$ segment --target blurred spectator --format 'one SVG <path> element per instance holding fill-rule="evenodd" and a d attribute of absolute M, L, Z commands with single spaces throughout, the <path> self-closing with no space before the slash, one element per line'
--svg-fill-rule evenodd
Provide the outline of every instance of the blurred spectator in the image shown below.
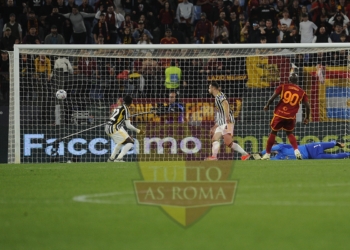
<path fill-rule="evenodd" d="M 194 34 L 194 38 L 196 39 L 196 43 L 206 43 L 205 41 L 209 39 L 212 41 L 213 39 L 213 27 L 212 23 L 208 20 L 206 19 L 206 15 L 205 13 L 201 13 L 201 20 L 198 21 L 195 27 Z"/>
<path fill-rule="evenodd" d="M 40 17 L 39 28 L 39 30 L 38 35 L 41 42 L 43 42 L 47 34 L 48 35 L 50 32 L 50 27 L 47 22 L 46 22 L 44 17 Z"/>
<path fill-rule="evenodd" d="M 226 15 L 225 11 L 221 11 L 219 15 L 219 19 L 215 21 L 213 25 L 215 26 L 220 20 L 223 22 L 227 29 L 229 29 L 229 22 L 224 19 L 226 19 Z"/>
<path fill-rule="evenodd" d="M 315 32 L 316 34 L 317 27 L 314 23 L 308 20 L 308 16 L 307 14 L 303 14 L 302 17 L 302 21 L 300 24 L 300 28 L 299 32 L 301 36 L 301 43 L 312 43 Z"/>
<path fill-rule="evenodd" d="M 264 36 L 260 36 L 260 43 L 262 44 L 266 44 L 267 42 L 267 38 Z M 259 52 L 259 54 L 260 54 L 260 53 Z"/>
<path fill-rule="evenodd" d="M 302 16 L 303 14 L 307 14 L 309 18 L 309 20 L 311 19 L 312 21 L 312 17 L 311 13 L 309 13 L 307 8 L 306 6 L 302 6 L 301 8 L 301 12 L 299 14 L 299 20 L 302 20 Z M 320 17 L 322 15 L 321 13 Z M 316 19 L 319 20 L 319 18 Z"/>
<path fill-rule="evenodd" d="M 325 27 L 320 27 L 319 29 L 319 33 L 315 35 L 312 42 L 315 43 L 332 43 L 332 41 L 329 36 L 326 32 L 326 31 Z"/>
<path fill-rule="evenodd" d="M 345 15 L 343 13 L 337 12 L 335 15 L 330 18 L 328 22 L 332 25 L 336 25 L 338 24 L 342 26 L 347 26 L 347 25 L 349 22 L 349 18 Z"/>
<path fill-rule="evenodd" d="M 299 5 L 299 1 L 297 0 L 293 0 L 292 4 L 288 9 L 290 16 L 290 17 L 293 21 L 295 25 L 299 27 L 300 20 L 301 8 Z"/>
<path fill-rule="evenodd" d="M 140 16 L 143 15 L 147 16 L 148 15 L 153 15 L 153 13 L 150 8 L 147 2 L 143 0 L 135 0 L 135 4 L 132 9 L 132 13 L 133 17 L 135 20 L 139 20 Z"/>
<path fill-rule="evenodd" d="M 331 33 L 330 37 L 333 43 L 336 43 L 341 42 L 340 37 L 343 32 L 344 34 L 344 30 L 343 28 L 340 24 L 336 24 L 338 25 L 335 25 L 335 29 L 333 33 Z M 346 28 L 345 33 L 347 35 L 348 35 L 347 30 Z"/>
<path fill-rule="evenodd" d="M 35 94 L 33 90 L 33 78 L 32 80 L 34 68 L 33 65 L 34 65 L 33 60 L 31 55 L 29 55 L 21 53 L 20 56 L 21 57 L 19 62 L 20 76 L 20 91 L 21 95 L 20 97 L 22 101 L 26 98 L 29 102 L 29 98 L 35 96 Z"/>
<path fill-rule="evenodd" d="M 159 73 L 160 68 L 157 61 L 156 60 L 152 58 L 152 54 L 148 51 L 145 56 L 147 57 L 143 59 L 141 69 L 141 74 L 143 75 L 145 82 L 145 88 L 147 96 L 148 97 L 154 97 L 157 92 L 159 92 L 159 90 L 160 86 L 158 85 L 159 81 L 157 81 L 157 77 Z"/>
<path fill-rule="evenodd" d="M 291 29 L 295 26 L 294 22 L 290 17 L 289 19 L 289 14 L 288 10 L 284 10 L 283 13 L 283 18 L 281 19 L 279 19 L 278 24 L 278 29 L 281 29 L 281 25 L 286 23 L 287 29 Z"/>
<path fill-rule="evenodd" d="M 101 35 L 104 37 L 104 43 L 107 44 L 112 44 L 112 42 L 116 43 L 117 35 L 116 33 L 113 33 L 114 36 L 112 41 L 112 33 L 111 33 L 114 28 L 116 32 L 116 27 L 107 22 L 106 21 L 106 17 L 104 13 L 98 12 L 99 21 L 94 26 L 92 30 L 93 36 L 94 36 L 94 40 L 97 45 L 98 41 L 98 36 Z M 103 7 L 102 5 L 101 8 Z"/>
<path fill-rule="evenodd" d="M 265 36 L 267 40 L 267 43 L 274 43 L 278 42 L 278 43 L 282 42 L 280 40 L 279 31 L 275 28 L 272 25 L 272 20 L 268 19 L 267 21 L 266 19 L 266 27 L 265 29 L 261 29 L 261 35 Z"/>
<path fill-rule="evenodd" d="M 227 40 L 229 36 L 229 32 L 226 26 L 225 25 L 224 21 L 220 19 L 214 26 L 213 33 L 214 40 L 221 36 L 220 40 Z"/>
<path fill-rule="evenodd" d="M 317 27 L 321 27 L 325 27 L 326 31 L 327 34 L 330 35 L 333 29 L 332 25 L 327 21 L 327 16 L 323 15 L 322 16 L 321 14 L 320 19 L 317 23 L 315 23 Z M 319 33 L 319 28 L 318 28 L 317 33 Z"/>
<path fill-rule="evenodd" d="M 7 0 L 7 5 L 5 6 L 1 6 L 1 14 L 3 21 L 4 24 L 9 22 L 10 20 L 9 16 L 13 13 L 18 19 L 21 10 L 19 6 L 14 5 L 14 0 Z"/>
<path fill-rule="evenodd" d="M 165 84 L 164 82 L 165 88 L 166 90 L 171 91 L 179 90 L 180 88 L 181 83 L 182 71 L 178 66 L 177 68 L 175 61 L 171 61 L 170 64 L 170 66 L 165 69 Z"/>
<path fill-rule="evenodd" d="M 104 39 L 105 39 L 103 35 L 101 34 L 99 34 L 97 38 L 97 41 L 94 43 L 99 44 L 105 44 Z"/>
<path fill-rule="evenodd" d="M 174 11 L 170 8 L 170 4 L 167 0 L 164 4 L 164 8 L 160 10 L 158 17 L 160 24 L 159 26 L 161 35 L 162 34 L 164 34 L 167 29 L 170 28 L 171 30 L 174 21 L 175 15 Z M 204 1 L 209 1 L 207 0 L 206 0 Z"/>
<path fill-rule="evenodd" d="M 79 12 L 78 8 L 75 4 L 72 9 L 72 13 L 64 14 L 60 14 L 70 20 L 72 24 L 73 30 L 73 42 L 76 44 L 85 44 L 86 42 L 86 28 L 84 24 L 84 18 L 94 17 L 95 15 L 96 14 L 92 13 Z"/>
<path fill-rule="evenodd" d="M 100 27 L 103 19 L 105 20 L 104 22 L 108 24 L 106 25 L 101 25 L 109 28 L 107 33 L 109 33 L 110 39 L 106 39 L 106 37 L 104 34 L 105 38 L 105 43 L 116 44 L 118 37 L 118 29 L 121 24 L 124 20 L 124 16 L 121 14 L 114 11 L 114 7 L 110 5 L 107 9 L 107 13 L 106 14 L 102 13 L 103 9 L 103 6 L 101 6 L 99 11 L 96 13 L 95 17 L 96 19 L 100 19 L 100 21 L 98 24 Z M 96 24 L 94 28 L 95 30 L 96 28 Z"/>
<path fill-rule="evenodd" d="M 27 19 L 27 26 L 26 24 L 27 29 L 25 30 L 29 31 L 33 26 L 36 30 L 36 35 L 40 34 L 39 33 L 39 23 L 37 18 L 36 17 L 34 12 L 32 11 L 31 10 L 28 14 Z"/>
<path fill-rule="evenodd" d="M 131 0 L 121 0 L 121 5 L 125 12 L 125 13 L 130 15 L 131 14 L 132 6 L 133 1 Z"/>
<path fill-rule="evenodd" d="M 214 1 L 212 0 L 197 0 L 196 6 L 201 6 L 201 12 L 207 13 L 205 14 L 208 16 L 210 16 L 212 12 L 214 4 Z"/>
<path fill-rule="evenodd" d="M 51 28 L 51 33 L 45 37 L 45 39 L 44 43 L 47 44 L 65 44 L 65 41 L 62 35 L 58 34 L 57 27 L 56 25 L 52 25 Z"/>
<path fill-rule="evenodd" d="M 233 4 L 230 9 L 231 13 L 235 13 L 236 15 L 236 16 L 240 14 L 243 14 L 244 13 L 244 9 L 241 5 L 240 7 L 240 1 L 238 0 L 234 0 Z"/>
<path fill-rule="evenodd" d="M 134 38 L 131 34 L 131 31 L 129 27 L 125 27 L 123 33 L 121 35 L 120 43 L 123 44 L 136 44 L 136 42 Z"/>
<path fill-rule="evenodd" d="M 128 27 L 129 28 L 131 33 L 132 33 L 135 31 L 133 30 L 138 28 L 138 24 L 135 22 L 131 20 L 131 16 L 130 14 L 126 14 L 125 17 L 125 19 L 121 24 L 120 28 L 123 29 L 126 27 Z"/>
<path fill-rule="evenodd" d="M 103 6 L 103 9 L 106 10 L 107 10 L 108 6 L 114 6 L 114 2 L 111 0 L 97 0 L 99 1 L 95 1 L 94 5 L 95 11 L 96 12 L 101 8 L 99 7 Z"/>
<path fill-rule="evenodd" d="M 261 0 L 261 4 L 258 9 L 258 16 L 259 20 L 263 19 L 268 20 L 266 19 L 274 20 L 275 16 L 275 10 L 273 6 L 269 4 L 269 0 Z"/>
<path fill-rule="evenodd" d="M 205 73 L 209 75 L 220 74 L 223 68 L 222 62 L 218 60 L 217 53 L 213 52 L 215 53 L 211 53 L 211 56 L 200 72 Z"/>
<path fill-rule="evenodd" d="M 92 29 L 92 25 L 94 18 L 84 18 L 84 23 L 86 30 L 86 40 L 87 44 L 92 44 L 93 42 Z M 88 0 L 82 0 L 82 4 L 78 7 L 78 9 L 80 12 L 91 13 L 95 13 L 94 8 L 90 5 L 89 4 Z"/>
<path fill-rule="evenodd" d="M 66 42 L 67 43 L 71 43 L 71 41 L 73 33 L 73 28 L 70 20 L 69 19 L 65 19 L 63 22 L 62 30 L 62 34 Z"/>
<path fill-rule="evenodd" d="M 250 23 L 245 21 L 245 19 L 244 14 L 240 14 L 239 17 L 239 23 L 235 26 L 232 27 L 230 31 L 230 42 L 233 43 L 243 43 L 247 42 L 247 37 L 248 33 L 247 32 L 244 36 L 245 30 L 242 34 L 242 29 L 246 26 L 248 26 L 248 28 L 245 28 L 248 30 Z"/>
<path fill-rule="evenodd" d="M 141 37 L 141 38 L 137 44 L 152 44 L 150 37 L 145 33 L 143 33 Z"/>
<path fill-rule="evenodd" d="M 29 34 L 28 34 L 23 38 L 23 42 L 21 43 L 26 44 L 35 44 L 39 43 L 36 41 L 40 41 L 38 35 L 37 36 L 37 31 L 35 27 L 31 27 L 29 30 Z"/>
<path fill-rule="evenodd" d="M 13 51 L 13 47 L 15 43 L 16 38 L 11 34 L 12 32 L 10 28 L 8 26 L 4 32 L 4 36 L 0 39 L 0 49 L 3 50 L 9 51 Z"/>
<path fill-rule="evenodd" d="M 64 0 L 57 0 L 57 7 L 60 14 L 64 14 L 69 13 L 68 7 L 65 5 Z"/>
<path fill-rule="evenodd" d="M 220 14 L 221 12 L 225 12 L 225 16 L 229 16 L 229 12 L 227 7 L 224 6 L 223 0 L 217 0 L 217 4 L 216 6 L 214 5 L 213 9 L 209 16 L 208 15 L 208 19 L 212 24 L 220 18 Z"/>
<path fill-rule="evenodd" d="M 51 15 L 53 7 L 52 0 L 45 0 L 45 1 L 42 5 L 40 9 L 40 14 L 39 16 L 44 18 L 46 21 L 47 16 Z"/>
<path fill-rule="evenodd" d="M 172 37 L 172 33 L 171 29 L 167 28 L 169 29 L 166 29 L 165 33 L 165 37 L 162 38 L 160 42 L 160 44 L 178 44 L 178 40 L 174 37 Z"/>
<path fill-rule="evenodd" d="M 2 49 L 1 53 L 0 64 L 0 101 L 4 100 L 6 101 L 8 100 L 9 86 L 9 57 L 7 51 L 3 51 Z"/>
<path fill-rule="evenodd" d="M 285 24 L 284 25 L 283 23 L 282 28 L 283 35 L 281 39 L 281 43 L 300 43 L 300 35 L 299 35 L 297 27 L 293 27 L 291 30 L 287 30 L 287 28 Z"/>
<path fill-rule="evenodd" d="M 336 7 L 336 11 L 338 11 L 344 13 L 348 13 L 348 8 L 350 7 L 348 1 L 343 0 L 339 0 L 337 5 Z"/>
<path fill-rule="evenodd" d="M 46 20 L 48 24 L 48 25 L 53 26 L 51 25 L 56 25 L 58 33 L 62 34 L 63 32 L 63 23 L 65 22 L 65 18 L 59 14 L 59 10 L 57 6 L 54 6 L 52 9 L 52 10 L 51 14 L 47 16 Z M 71 42 L 68 39 L 68 41 L 66 40 L 67 43 Z"/>
<path fill-rule="evenodd" d="M 135 29 L 133 33 L 133 36 L 136 42 L 138 42 L 141 38 L 143 34 L 146 34 L 152 41 L 153 37 L 152 34 L 148 30 L 144 28 L 144 23 L 143 21 L 139 21 L 138 24 L 138 28 Z"/>
<path fill-rule="evenodd" d="M 312 4 L 310 11 L 312 15 L 312 22 L 314 22 L 314 24 L 322 13 L 322 9 L 323 7 L 326 11 L 326 12 L 330 11 L 330 8 L 328 4 L 323 1 L 325 0 L 315 0 Z"/>
<path fill-rule="evenodd" d="M 315 66 L 318 65 L 322 66 L 326 66 L 330 65 L 330 57 L 326 54 L 328 53 L 319 52 L 318 53 L 310 54 L 310 62 L 311 66 Z"/>
<path fill-rule="evenodd" d="M 260 36 L 261 32 L 259 24 L 255 22 L 256 23 L 253 23 L 252 27 L 250 26 L 246 26 L 242 29 L 248 29 L 248 38 L 247 43 L 260 43 Z"/>
<path fill-rule="evenodd" d="M 44 2 L 43 0 L 34 0 L 30 1 L 27 1 L 27 3 L 31 11 L 33 11 L 35 14 L 35 16 L 39 17 L 41 13 L 41 8 Z"/>
<path fill-rule="evenodd" d="M 17 22 L 16 21 L 16 17 L 14 13 L 11 13 L 9 17 L 10 21 L 6 23 L 5 24 L 3 29 L 4 33 L 6 29 L 9 28 L 11 29 L 11 33 L 14 38 L 15 36 L 15 39 L 19 39 L 20 43 L 22 42 L 22 29 L 21 25 Z"/>
<path fill-rule="evenodd" d="M 176 13 L 176 18 L 179 24 L 179 29 L 183 31 L 185 35 L 186 39 L 186 43 L 190 43 L 191 39 L 192 23 L 193 25 L 194 17 L 194 8 L 192 3 L 188 2 L 188 0 L 183 0 L 183 2 L 178 4 L 177 10 Z M 221 1 L 223 0 L 218 0 Z"/>
<path fill-rule="evenodd" d="M 201 59 L 193 58 L 188 58 L 190 59 L 185 59 L 180 61 L 180 68 L 182 69 L 183 77 L 183 85 L 188 87 L 187 88 L 192 90 L 187 92 L 189 93 L 185 93 L 183 94 L 187 97 L 200 97 L 200 94 L 204 94 L 204 93 L 198 93 L 198 91 L 202 90 L 202 84 L 204 85 L 206 82 L 202 73 L 200 72 L 203 68 L 203 64 Z"/>
<path fill-rule="evenodd" d="M 67 2 L 66 0 L 66 5 L 68 13 L 72 12 L 72 10 L 75 4 L 75 0 L 68 0 Z"/>
<path fill-rule="evenodd" d="M 173 28 L 172 34 L 177 40 L 179 44 L 185 44 L 186 42 L 186 38 L 184 33 L 180 30 L 179 31 L 179 27 L 178 23 L 174 23 Z"/>
<path fill-rule="evenodd" d="M 38 79 L 50 81 L 51 77 L 51 62 L 49 58 L 44 55 L 41 55 L 34 60 L 35 72 L 35 78 Z"/>
<path fill-rule="evenodd" d="M 278 0 L 276 6 L 273 8 L 275 8 L 275 12 L 276 18 L 277 21 L 283 18 L 283 15 L 284 11 L 288 11 L 288 10 L 285 6 L 283 1 L 282 0 Z"/>

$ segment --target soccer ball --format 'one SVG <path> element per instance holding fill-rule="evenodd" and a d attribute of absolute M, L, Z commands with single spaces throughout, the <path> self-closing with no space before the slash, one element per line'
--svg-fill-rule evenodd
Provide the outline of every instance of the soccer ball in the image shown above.
<path fill-rule="evenodd" d="M 67 96 L 67 95 L 66 91 L 61 89 L 62 90 L 58 90 L 56 93 L 56 98 L 62 100 L 66 98 Z"/>

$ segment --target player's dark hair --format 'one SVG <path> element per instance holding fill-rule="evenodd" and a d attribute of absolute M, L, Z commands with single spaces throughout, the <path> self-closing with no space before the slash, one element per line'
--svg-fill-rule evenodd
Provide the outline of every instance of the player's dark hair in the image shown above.
<path fill-rule="evenodd" d="M 209 84 L 211 85 L 211 86 L 219 90 L 220 87 L 218 83 L 217 82 L 213 82 Z"/>
<path fill-rule="evenodd" d="M 291 82 L 295 84 L 299 83 L 298 82 L 298 74 L 294 73 L 291 73 L 289 77 L 289 82 Z"/>
<path fill-rule="evenodd" d="M 127 96 L 124 96 L 123 101 L 125 105 L 131 105 L 132 103 L 133 98 L 129 95 L 125 95 Z"/>

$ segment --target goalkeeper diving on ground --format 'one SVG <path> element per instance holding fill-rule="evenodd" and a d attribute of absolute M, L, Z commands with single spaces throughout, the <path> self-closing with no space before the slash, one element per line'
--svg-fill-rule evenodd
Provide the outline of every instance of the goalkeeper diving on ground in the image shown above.
<path fill-rule="evenodd" d="M 127 128 L 139 134 L 145 134 L 142 130 L 135 128 L 130 122 L 130 114 L 129 107 L 132 103 L 132 97 L 128 95 L 123 98 L 123 103 L 117 106 L 110 117 L 105 126 L 105 131 L 108 136 L 112 138 L 115 144 L 116 144 L 111 155 L 107 161 L 110 162 L 123 162 L 123 158 L 132 147 L 134 143 L 133 139 L 127 132 L 124 128 L 124 123 Z M 120 153 L 119 152 L 123 145 L 124 146 Z M 118 154 L 117 158 L 114 157 Z"/>
<path fill-rule="evenodd" d="M 344 159 L 350 157 L 350 153 L 346 152 L 333 154 L 327 153 L 326 154 L 325 150 L 333 148 L 337 146 L 341 148 L 345 148 L 345 144 L 334 141 L 329 142 L 320 142 L 310 143 L 303 145 L 299 145 L 298 148 L 302 155 L 303 159 Z M 288 144 L 280 143 L 282 144 L 276 144 L 272 147 L 271 152 L 276 154 L 272 157 L 270 157 L 270 160 L 295 160 L 296 158 L 292 145 Z M 264 149 L 261 153 L 262 156 L 267 152 Z"/>

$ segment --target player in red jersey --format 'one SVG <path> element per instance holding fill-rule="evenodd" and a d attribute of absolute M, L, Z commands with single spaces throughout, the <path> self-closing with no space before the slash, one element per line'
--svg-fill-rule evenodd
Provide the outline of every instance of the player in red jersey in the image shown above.
<path fill-rule="evenodd" d="M 269 106 L 274 100 L 278 95 L 281 98 L 279 102 L 276 106 L 274 111 L 274 115 L 272 119 L 270 124 L 271 130 L 267 143 L 266 150 L 266 154 L 262 158 L 262 160 L 269 160 L 270 158 L 271 149 L 275 141 L 275 137 L 278 131 L 282 129 L 285 130 L 289 141 L 293 147 L 296 158 L 300 160 L 302 159 L 295 137 L 293 133 L 295 127 L 296 119 L 296 115 L 298 111 L 301 102 L 305 105 L 306 111 L 306 115 L 303 121 L 304 124 L 308 124 L 309 120 L 310 112 L 310 105 L 308 101 L 308 97 L 303 89 L 296 85 L 298 81 L 298 75 L 295 73 L 291 73 L 289 80 L 290 83 L 285 84 L 281 84 L 275 91 L 275 92 L 271 97 L 266 104 L 264 108 L 265 111 L 269 109 Z"/>

